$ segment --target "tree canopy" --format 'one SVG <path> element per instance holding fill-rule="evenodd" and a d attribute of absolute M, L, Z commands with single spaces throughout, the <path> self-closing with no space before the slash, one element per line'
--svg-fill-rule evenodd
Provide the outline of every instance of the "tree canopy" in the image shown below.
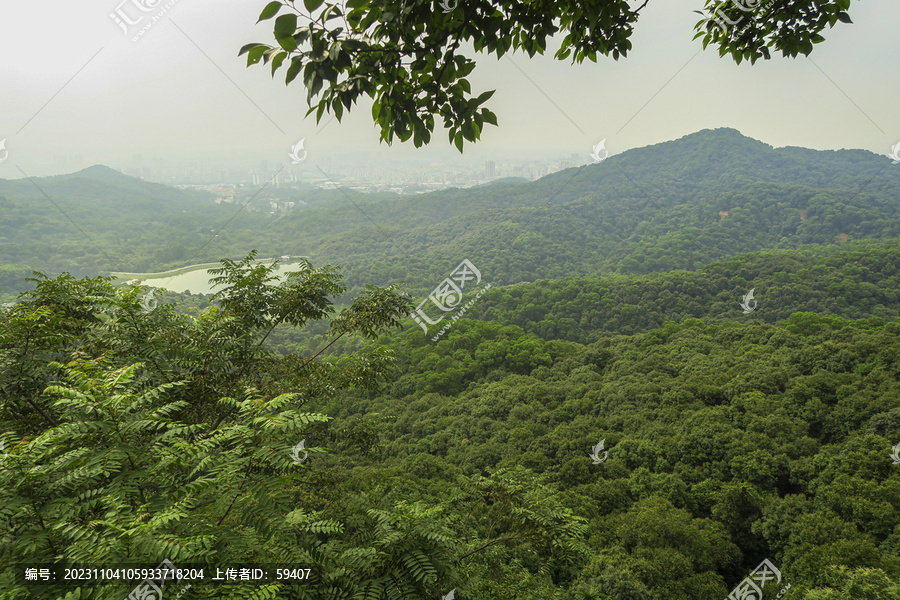
<path fill-rule="evenodd" d="M 216 274 L 223 285 L 213 305 L 196 315 L 178 314 L 168 302 L 150 309 L 140 304 L 145 287 L 113 286 L 105 278 L 35 277 L 35 285 L 14 307 L 0 307 L 0 579 L 0 599 L 122 600 L 138 582 L 64 580 L 63 568 L 99 569 L 155 566 L 167 560 L 177 568 L 204 569 L 205 578 L 190 581 L 191 598 L 382 599 L 440 596 L 465 580 L 470 589 L 502 587 L 505 581 L 549 581 L 519 565 L 502 565 L 511 544 L 551 565 L 583 553 L 582 522 L 556 498 L 556 491 L 522 468 L 498 470 L 489 476 L 462 477 L 448 487 L 445 501 L 428 505 L 383 485 L 386 474 L 374 458 L 378 445 L 379 421 L 374 414 L 333 428 L 329 416 L 309 408 L 312 401 L 327 405 L 353 389 L 376 389 L 391 369 L 390 352 L 378 347 L 324 362 L 318 352 L 281 355 L 263 344 L 274 327 L 328 320 L 334 340 L 348 334 L 371 340 L 397 326 L 410 309 L 409 298 L 392 287 L 370 288 L 338 312 L 330 300 L 344 289 L 333 267 L 306 268 L 275 284 L 274 265 L 253 265 L 253 252 L 241 261 L 223 260 Z M 269 566 L 268 581 L 212 581 L 218 567 Z M 24 582 L 24 569 L 53 566 L 55 581 Z M 278 577 L 277 565 L 309 571 L 304 579 Z"/>
<path fill-rule="evenodd" d="M 755 314 L 811 293 L 797 277 L 775 277 L 781 292 L 764 292 L 757 313 L 711 323 L 692 317 L 653 328 L 654 305 L 627 299 L 655 294 L 667 304 L 707 304 L 718 267 L 694 280 L 680 275 L 656 288 L 625 281 L 613 290 L 582 279 L 500 289 L 478 301 L 493 310 L 491 321 L 460 320 L 436 343 L 408 320 L 409 300 L 393 288 L 370 288 L 340 311 L 330 302 L 344 288 L 335 268 L 309 265 L 279 283 L 272 279 L 275 266 L 255 264 L 252 254 L 240 261 L 224 260 L 214 274 L 223 285 L 210 306 L 185 311 L 164 300 L 152 308 L 141 303 L 144 286 L 113 286 L 103 278 L 39 277 L 12 307 L 0 307 L 0 580 L 0 600 L 122 600 L 131 588 L 123 582 L 29 584 L 22 581 L 23 566 L 109 567 L 170 562 L 180 569 L 256 565 L 310 568 L 309 581 L 191 582 L 190 598 L 397 600 L 408 597 L 510 600 L 683 600 L 723 597 L 766 557 L 782 571 L 787 600 L 897 597 L 900 577 L 900 469 L 891 456 L 900 438 L 900 325 L 874 316 L 856 320 L 804 311 L 766 320 Z M 822 276 L 822 288 L 860 296 L 852 311 L 872 314 L 860 291 L 891 279 L 897 251 L 894 245 Z M 580 307 L 609 301 L 623 309 L 580 319 L 581 327 L 603 335 L 576 335 Z M 606 445 L 603 463 L 595 463 L 588 453 L 602 439 Z M 294 335 L 315 326 L 324 340 Z"/>
<path fill-rule="evenodd" d="M 362 95 L 374 99 L 372 115 L 384 142 L 412 140 L 417 148 L 429 143 L 435 127 L 435 114 L 440 116 L 452 142 L 462 153 L 464 141 L 475 142 L 486 124 L 497 125 L 497 116 L 485 106 L 495 91 L 474 91 L 466 78 L 477 66 L 463 48 L 500 57 L 509 52 L 524 51 L 529 57 L 546 52 L 549 38 L 560 34 L 564 36 L 554 58 L 579 63 L 605 56 L 618 60 L 632 49 L 631 37 L 642 10 L 649 4 L 622 0 L 542 0 L 534 2 L 507 0 L 346 0 L 334 3 L 316 0 L 275 0 L 265 5 L 258 20 L 274 19 L 275 44 L 249 43 L 239 53 L 247 55 L 248 66 L 262 62 L 271 65 L 272 75 L 284 67 L 287 85 L 300 77 L 307 90 L 307 101 L 318 122 L 332 110 L 339 122 Z M 770 59 L 773 49 L 786 57 L 811 54 L 814 44 L 824 41 L 822 32 L 840 22 L 851 23 L 848 11 L 852 0 L 777 0 L 763 4 L 761 0 L 706 0 L 703 18 L 694 27 L 705 48 L 711 43 L 738 63 L 744 60 Z"/>

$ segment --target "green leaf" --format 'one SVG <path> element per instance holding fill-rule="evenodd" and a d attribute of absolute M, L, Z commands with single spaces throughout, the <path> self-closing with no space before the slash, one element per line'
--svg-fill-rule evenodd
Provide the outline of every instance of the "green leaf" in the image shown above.
<path fill-rule="evenodd" d="M 324 0 L 304 0 L 304 5 L 308 11 L 313 12 L 322 5 Z"/>
<path fill-rule="evenodd" d="M 478 96 L 476 104 L 480 105 L 482 104 L 493 96 L 496 90 L 492 90 L 483 93 Z"/>
<path fill-rule="evenodd" d="M 286 52 L 291 52 L 297 49 L 298 45 L 296 40 L 294 36 L 283 36 L 285 37 L 276 38 L 279 44 Z"/>
<path fill-rule="evenodd" d="M 292 58 L 291 64 L 287 71 L 285 80 L 286 84 L 290 84 L 297 76 L 303 67 L 303 60 L 300 56 Z"/>
<path fill-rule="evenodd" d="M 474 142 L 475 140 L 475 132 L 472 123 L 468 122 L 462 124 L 461 130 L 464 138 L 469 141 Z"/>
<path fill-rule="evenodd" d="M 266 5 L 266 6 L 261 12 L 257 23 L 271 18 L 277 14 L 283 5 L 280 1 L 273 1 Z"/>
<path fill-rule="evenodd" d="M 248 57 L 248 66 L 252 64 L 258 63 L 261 59 L 264 53 L 269 49 L 267 46 L 260 45 L 253 48 L 247 53 Z"/>
<path fill-rule="evenodd" d="M 335 4 L 329 4 L 327 8 L 323 12 L 320 16 L 321 21 L 325 22 L 332 19 L 344 16 L 339 6 Z"/>
<path fill-rule="evenodd" d="M 285 14 L 276 19 L 274 27 L 274 34 L 277 39 L 293 36 L 297 28 L 297 14 Z"/>
<path fill-rule="evenodd" d="M 287 56 L 287 52 L 279 52 L 272 60 L 272 75 L 274 76 L 276 70 L 281 67 L 284 60 Z"/>
<path fill-rule="evenodd" d="M 251 43 L 243 46 L 240 50 L 238 56 L 240 56 L 248 52 L 254 48 L 261 46 L 267 49 L 269 46 L 263 44 L 255 43 Z"/>

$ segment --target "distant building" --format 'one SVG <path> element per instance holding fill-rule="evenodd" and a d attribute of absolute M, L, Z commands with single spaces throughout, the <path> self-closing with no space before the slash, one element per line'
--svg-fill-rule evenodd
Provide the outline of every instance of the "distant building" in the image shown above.
<path fill-rule="evenodd" d="M 526 169 L 527 178 L 532 180 L 536 180 L 547 175 L 548 173 L 548 166 L 531 166 Z"/>
<path fill-rule="evenodd" d="M 489 160 L 485 164 L 485 174 L 486 178 L 491 179 L 496 177 L 496 165 L 495 161 Z"/>
<path fill-rule="evenodd" d="M 234 203 L 234 189 L 228 188 L 210 188 L 207 190 L 212 193 L 216 194 L 215 204 L 219 204 L 223 202 L 226 203 Z"/>

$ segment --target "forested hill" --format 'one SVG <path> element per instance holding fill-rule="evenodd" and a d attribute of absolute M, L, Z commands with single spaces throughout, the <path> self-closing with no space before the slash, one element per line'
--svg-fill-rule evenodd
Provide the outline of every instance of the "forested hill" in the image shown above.
<path fill-rule="evenodd" d="M 853 195 L 860 193 L 879 194 L 896 201 L 900 200 L 900 169 L 892 169 L 889 158 L 860 150 L 822 151 L 798 148 L 776 148 L 745 136 L 733 129 L 724 128 L 697 132 L 676 140 L 626 151 L 599 163 L 566 169 L 532 182 L 510 182 L 461 190 L 454 189 L 400 199 L 365 208 L 375 223 L 395 229 L 412 228 L 443 223 L 446 219 L 485 210 L 542 206 L 548 203 L 561 204 L 587 198 L 613 209 L 646 205 L 661 207 L 689 203 L 740 189 L 750 184 L 761 182 L 824 189 L 845 190 Z M 311 235 L 333 233 L 350 225 L 367 226 L 371 224 L 359 210 L 350 205 L 341 209 L 344 218 L 317 219 L 306 213 L 295 215 L 285 220 Z M 728 202 L 715 210 L 729 210 Z"/>
<path fill-rule="evenodd" d="M 766 597 L 788 600 L 900 600 L 900 323 L 797 312 L 777 324 L 760 322 L 756 313 L 712 322 L 690 318 L 636 335 L 608 335 L 589 345 L 541 338 L 496 314 L 493 321 L 458 320 L 437 343 L 402 318 L 412 307 L 391 291 L 373 288 L 338 315 L 327 309 L 341 282 L 329 269 L 309 269 L 275 287 L 249 260 L 225 265 L 219 307 L 193 315 L 163 301 L 155 308 L 143 304 L 143 289 L 66 276 L 41 282 L 16 305 L 0 309 L 0 428 L 6 451 L 0 462 L 0 588 L 3 598 L 63 598 L 70 581 L 50 581 L 35 594 L 12 574 L 30 564 L 117 565 L 148 555 L 213 571 L 225 564 L 303 564 L 315 574 L 308 582 L 274 584 L 264 593 L 294 598 L 366 598 L 368 590 L 403 586 L 408 598 L 439 598 L 454 589 L 461 599 L 534 600 L 688 600 L 724 598 L 766 558 L 785 575 Z M 784 252 L 671 277 L 675 285 L 641 289 L 646 277 L 633 277 L 591 306 L 652 294 L 646 305 L 625 307 L 633 318 L 659 300 L 676 310 L 729 300 L 716 288 L 731 280 L 772 277 L 759 297 L 758 316 L 812 299 L 826 313 L 833 302 L 874 312 L 895 306 L 896 246 L 871 244 L 850 258 L 847 248 L 817 248 L 806 257 Z M 272 327 L 312 322 L 335 339 L 350 338 L 359 350 L 338 356 L 316 354 L 324 345 L 297 343 L 285 354 L 273 350 Z M 261 598 L 257 582 L 234 582 L 229 589 L 210 579 L 193 583 L 197 597 Z M 125 597 L 132 585 L 110 580 L 64 597 L 96 600 Z M 550 284 L 550 311 L 567 312 L 581 299 L 572 281 Z M 521 293 L 514 299 L 527 319 L 534 308 Z M 523 284 L 510 292 L 542 288 Z"/>
<path fill-rule="evenodd" d="M 33 210 L 38 208 L 34 204 L 46 204 L 53 209 L 45 196 L 49 196 L 58 203 L 63 203 L 68 212 L 74 212 L 73 216 L 91 217 L 94 211 L 108 211 L 107 216 L 118 223 L 123 219 L 147 218 L 206 206 L 211 198 L 208 193 L 180 189 L 165 185 L 147 182 L 123 174 L 103 165 L 96 165 L 71 174 L 39 178 L 10 180 L 0 179 L 0 195 L 8 202 L 27 202 Z"/>
<path fill-rule="evenodd" d="M 900 319 L 900 239 L 887 242 L 849 243 L 845 246 L 807 247 L 800 250 L 782 250 L 744 255 L 712 264 L 693 272 L 683 271 L 636 276 L 589 277 L 548 280 L 502 287 L 494 286 L 467 311 L 466 317 L 518 326 L 545 339 L 561 339 L 586 343 L 613 335 L 642 333 L 661 327 L 668 321 L 681 322 L 694 317 L 715 324 L 733 320 L 779 323 L 798 312 L 809 312 L 852 319 L 873 319 L 875 324 Z M 758 308 L 744 316 L 740 302 L 752 288 Z"/>
<path fill-rule="evenodd" d="M 213 205 L 211 194 L 146 182 L 122 174 L 107 167 L 97 165 L 69 175 L 27 179 L 0 180 L 0 255 L 6 267 L 18 273 L 26 273 L 32 268 L 44 270 L 53 274 L 66 270 L 78 274 L 96 275 L 100 271 L 128 266 L 127 259 L 119 263 L 123 256 L 156 256 L 156 263 L 163 263 L 173 258 L 166 255 L 169 235 L 178 240 L 195 242 L 201 239 L 200 233 L 209 233 L 209 220 L 222 210 Z M 22 267 L 16 268 L 8 266 L 17 263 Z"/>
<path fill-rule="evenodd" d="M 900 180 L 900 170 L 890 168 L 892 162 L 886 157 L 860 150 L 821 151 L 794 147 L 776 148 L 729 128 L 705 130 L 678 139 L 624 152 L 592 168 L 587 168 L 574 175 L 564 171 L 539 180 L 541 184 L 561 187 L 556 200 L 560 203 L 580 198 L 583 192 L 592 189 L 600 195 L 619 189 L 632 189 L 632 194 L 644 195 L 663 205 L 682 202 L 695 192 L 697 200 L 705 194 L 721 194 L 758 182 L 795 185 L 881 195 L 896 200 L 900 199 L 897 184 Z M 561 183 L 572 179 L 568 186 L 562 187 Z"/>
<path fill-rule="evenodd" d="M 356 393 L 330 404 L 329 414 L 352 430 L 363 425 L 381 430 L 381 453 L 375 461 L 390 477 L 382 489 L 434 503 L 441 502 L 460 476 L 524 466 L 560 487 L 566 505 L 588 520 L 585 536 L 592 550 L 577 578 L 602 593 L 584 598 L 694 600 L 723 598 L 766 556 L 778 566 L 786 579 L 764 596 L 769 599 L 790 582 L 789 599 L 820 600 L 855 599 L 884 600 L 900 598 L 900 512 L 900 466 L 891 463 L 891 446 L 900 440 L 897 328 L 798 313 L 780 325 L 734 322 L 713 326 L 695 319 L 644 334 L 608 338 L 586 347 L 566 342 L 548 342 L 503 323 L 460 322 L 437 344 L 420 337 L 418 344 L 393 344 L 403 375 L 380 393 Z M 535 581 L 521 583 L 510 574 L 510 597 L 554 598 L 552 585 L 531 596 Z M 529 561 L 524 554 L 508 555 L 510 565 Z M 588 456 L 600 441 L 599 461 Z M 555 582 L 572 574 L 554 573 Z"/>
<path fill-rule="evenodd" d="M 40 190 L 27 181 L 0 181 L 0 250 L 7 264 L 19 263 L 17 274 L 36 266 L 52 274 L 65 270 L 81 275 L 114 270 L 160 270 L 228 257 L 237 258 L 256 248 L 261 256 L 286 254 L 310 256 L 315 264 L 340 264 L 351 289 L 403 280 L 414 293 L 428 292 L 466 257 L 495 285 L 578 276 L 651 273 L 679 269 L 693 270 L 740 254 L 802 245 L 900 237 L 900 170 L 888 158 L 863 151 L 817 151 L 799 148 L 775 148 L 730 129 L 700 131 L 680 139 L 613 155 L 601 163 L 568 169 L 530 183 L 510 182 L 403 197 L 388 194 L 368 195 L 346 191 L 316 192 L 320 205 L 297 210 L 275 221 L 258 213 L 235 213 L 235 206 L 215 206 L 199 195 L 130 178 L 98 166 L 70 176 L 36 180 Z"/>
<path fill-rule="evenodd" d="M 5 262 L 14 262 L 17 254 L 29 255 L 44 254 L 35 251 L 43 248 L 45 241 L 52 238 L 58 247 L 76 243 L 83 248 L 95 242 L 111 253 L 116 252 L 116 240 L 122 246 L 124 237 L 140 235 L 152 226 L 162 223 L 182 229 L 185 225 L 196 222 L 198 216 L 213 203 L 210 193 L 181 189 L 143 181 L 120 173 L 104 166 L 97 165 L 72 174 L 39 178 L 8 180 L 0 179 L 0 245 Z"/>
<path fill-rule="evenodd" d="M 301 233 L 302 253 L 344 266 L 350 284 L 403 279 L 418 287 L 440 280 L 463 256 L 468 258 L 498 284 L 582 275 L 632 274 L 696 268 L 746 252 L 873 238 L 880 239 L 900 236 L 900 173 L 887 158 L 863 151 L 817 151 L 795 148 L 774 149 L 728 128 L 693 134 L 679 140 L 629 151 L 596 165 L 572 168 L 531 183 L 509 183 L 464 190 L 453 190 L 369 205 L 356 198 L 361 210 L 352 206 L 299 213 L 277 223 L 275 236 Z M 338 228 L 345 232 L 327 236 Z"/>

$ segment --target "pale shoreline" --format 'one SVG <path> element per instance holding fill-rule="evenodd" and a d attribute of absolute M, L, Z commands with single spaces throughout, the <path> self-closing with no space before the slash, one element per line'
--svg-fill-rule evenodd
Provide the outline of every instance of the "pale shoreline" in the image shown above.
<path fill-rule="evenodd" d="M 172 275 L 179 275 L 207 267 L 221 266 L 221 262 L 215 262 L 211 263 L 205 263 L 187 266 L 161 272 L 149 273 L 121 272 L 110 272 L 109 275 L 117 278 L 146 279 L 156 279 Z M 261 259 L 255 259 L 255 262 L 262 262 L 280 260 L 277 258 L 265 258 Z M 286 261 L 281 264 L 289 264 L 293 261 L 293 257 L 290 261 Z M 306 257 L 295 257 L 298 259 Z"/>

